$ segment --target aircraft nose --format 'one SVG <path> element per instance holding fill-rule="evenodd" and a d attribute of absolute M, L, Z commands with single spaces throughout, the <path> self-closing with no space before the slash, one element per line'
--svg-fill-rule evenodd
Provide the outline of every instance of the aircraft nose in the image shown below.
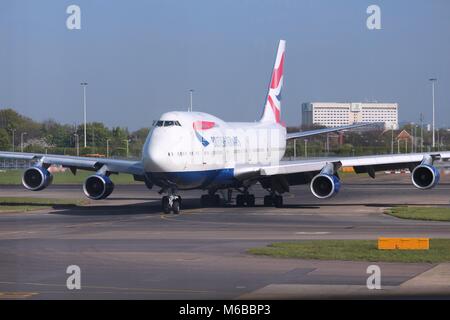
<path fill-rule="evenodd" d="M 164 139 L 158 138 L 158 135 L 153 135 L 150 140 L 148 146 L 146 163 L 150 171 L 154 172 L 158 172 L 165 171 L 168 164 L 168 147 L 164 141 Z"/>
<path fill-rule="evenodd" d="M 153 172 L 170 172 L 184 169 L 186 167 L 187 157 L 180 155 L 181 153 L 189 148 L 188 142 L 183 132 L 174 129 L 178 128 L 168 128 L 173 131 L 167 132 L 170 130 L 161 130 L 155 129 L 150 138 L 147 145 L 145 164 L 148 171 Z"/>

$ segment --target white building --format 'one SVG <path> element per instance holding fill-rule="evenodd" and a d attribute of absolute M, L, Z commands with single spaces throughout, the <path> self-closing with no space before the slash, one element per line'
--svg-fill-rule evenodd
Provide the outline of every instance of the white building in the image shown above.
<path fill-rule="evenodd" d="M 364 122 L 384 122 L 385 126 L 385 129 L 398 129 L 398 103 L 347 103 L 325 102 L 309 102 L 302 104 L 302 125 L 310 126 L 314 124 L 329 127 L 341 126 Z"/>

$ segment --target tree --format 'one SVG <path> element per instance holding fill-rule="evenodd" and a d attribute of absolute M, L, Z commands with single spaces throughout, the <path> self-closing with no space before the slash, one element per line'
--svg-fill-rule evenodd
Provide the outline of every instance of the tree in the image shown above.
<path fill-rule="evenodd" d="M 138 141 L 145 142 L 146 139 L 149 133 L 150 129 L 148 128 L 142 128 L 138 130 L 131 133 L 133 140 Z"/>
<path fill-rule="evenodd" d="M 2 109 L 0 112 L 0 128 L 6 129 L 7 131 L 11 131 L 12 129 L 16 129 L 16 134 L 20 134 L 22 132 L 27 132 L 27 136 L 30 138 L 34 138 L 40 136 L 40 124 L 28 118 L 21 115 L 15 111 L 11 109 Z"/>
<path fill-rule="evenodd" d="M 112 150 L 111 155 L 116 156 L 125 157 L 126 155 L 126 144 L 125 140 L 129 140 L 129 134 L 128 129 L 125 128 L 115 127 L 113 129 L 112 127 L 111 142 Z M 131 149 L 129 143 L 129 150 Z"/>
<path fill-rule="evenodd" d="M 11 146 L 11 142 L 9 138 L 8 132 L 3 128 L 0 128 L 0 150 L 5 151 L 3 150 L 8 150 Z"/>
<path fill-rule="evenodd" d="M 150 130 L 149 128 L 142 128 L 138 130 L 131 133 L 131 138 L 130 149 L 129 151 L 131 155 L 139 157 L 140 156 L 142 151 L 142 147 L 144 144 L 146 140 Z"/>
<path fill-rule="evenodd" d="M 348 143 L 344 144 L 343 144 L 338 151 L 338 154 L 345 155 L 351 155 L 354 149 L 353 145 Z"/>
<path fill-rule="evenodd" d="M 41 127 L 42 137 L 48 144 L 60 147 L 73 147 L 73 139 L 72 135 L 74 130 L 72 126 L 68 125 L 62 125 L 51 119 L 43 122 Z"/>

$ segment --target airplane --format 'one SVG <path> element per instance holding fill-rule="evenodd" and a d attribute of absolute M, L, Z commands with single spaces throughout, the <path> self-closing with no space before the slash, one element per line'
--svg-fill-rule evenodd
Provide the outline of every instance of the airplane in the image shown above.
<path fill-rule="evenodd" d="M 363 127 L 370 124 L 364 123 L 292 133 L 287 133 L 284 125 L 281 120 L 281 92 L 283 81 L 286 41 L 280 40 L 261 118 L 254 122 L 226 122 L 208 113 L 187 111 L 176 111 L 164 113 L 159 119 L 155 121 L 142 149 L 142 157 L 139 161 L 0 151 L 0 158 L 24 160 L 31 160 L 33 165 L 25 170 L 22 177 L 22 184 L 27 190 L 36 191 L 43 190 L 52 183 L 53 177 L 48 168 L 52 165 L 60 165 L 70 169 L 74 175 L 79 169 L 95 172 L 85 180 L 83 187 L 84 195 L 93 200 L 106 199 L 113 191 L 115 187 L 109 175 L 123 173 L 133 175 L 136 181 L 142 181 L 150 189 L 156 186 L 160 188 L 159 194 L 164 194 L 161 203 L 163 213 L 179 214 L 181 207 L 181 197 L 178 191 L 196 189 L 208 191 L 200 198 L 202 206 L 217 206 L 222 200 L 217 192 L 228 191 L 228 202 L 232 197 L 232 192 L 237 190 L 236 205 L 251 207 L 255 205 L 255 196 L 250 193 L 251 187 L 258 183 L 268 192 L 263 201 L 264 206 L 283 207 L 283 194 L 288 192 L 291 185 L 309 184 L 312 194 L 319 199 L 329 198 L 338 193 L 341 183 L 338 171 L 341 166 L 353 167 L 356 173 L 366 173 L 374 179 L 377 171 L 400 169 L 410 169 L 412 182 L 414 186 L 420 189 L 430 189 L 438 184 L 440 175 L 433 163 L 438 160 L 449 160 L 450 152 L 439 152 L 404 154 L 395 154 L 349 157 L 330 157 L 292 161 L 281 161 L 285 153 L 287 140 L 320 134 Z"/>

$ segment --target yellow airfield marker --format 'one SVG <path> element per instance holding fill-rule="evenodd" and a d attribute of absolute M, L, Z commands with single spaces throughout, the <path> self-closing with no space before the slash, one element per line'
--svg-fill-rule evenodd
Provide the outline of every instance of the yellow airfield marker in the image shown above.
<path fill-rule="evenodd" d="M 378 249 L 381 250 L 429 250 L 429 238 L 388 238 L 380 237 L 378 240 Z"/>

